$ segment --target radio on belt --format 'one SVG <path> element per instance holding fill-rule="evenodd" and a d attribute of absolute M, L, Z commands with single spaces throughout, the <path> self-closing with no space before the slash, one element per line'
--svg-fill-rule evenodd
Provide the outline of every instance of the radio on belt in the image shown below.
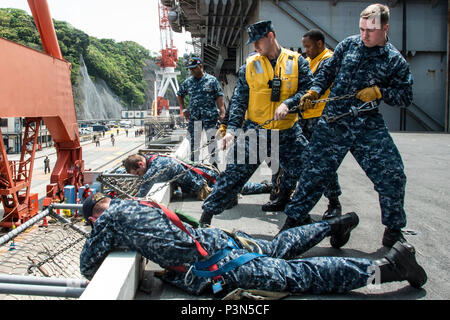
<path fill-rule="evenodd" d="M 275 102 L 280 101 L 281 87 L 282 80 L 278 77 L 274 77 L 272 81 L 271 101 Z"/>

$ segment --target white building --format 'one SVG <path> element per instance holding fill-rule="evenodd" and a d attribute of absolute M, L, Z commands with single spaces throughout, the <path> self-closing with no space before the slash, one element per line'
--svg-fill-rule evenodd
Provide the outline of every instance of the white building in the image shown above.
<path fill-rule="evenodd" d="M 6 150 L 8 154 L 13 154 L 20 153 L 21 151 L 22 142 L 24 130 L 22 123 L 23 123 L 23 119 L 19 117 L 13 118 L 1 118 L 1 122 L 0 126 L 4 145 Z M 37 142 L 39 148 L 49 147 L 53 145 L 52 139 L 50 134 L 47 129 L 43 121 L 41 121 L 41 125 L 39 130 L 39 134 Z"/>
<path fill-rule="evenodd" d="M 152 114 L 149 110 L 125 110 L 123 111 L 122 112 L 122 120 L 129 120 L 135 126 L 143 126 L 144 124 L 144 119 Z"/>

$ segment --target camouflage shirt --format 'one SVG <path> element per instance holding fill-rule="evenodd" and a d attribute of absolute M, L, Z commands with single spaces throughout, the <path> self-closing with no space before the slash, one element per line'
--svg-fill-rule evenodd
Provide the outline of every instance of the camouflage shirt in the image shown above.
<path fill-rule="evenodd" d="M 365 46 L 358 34 L 347 38 L 338 44 L 332 57 L 323 62 L 322 67 L 315 74 L 314 82 L 311 89 L 319 93 L 319 95 L 323 94 L 329 86 L 333 84 L 329 97 L 341 96 L 347 94 L 354 93 L 369 86 L 378 85 L 382 94 L 382 100 L 389 105 L 408 106 L 412 100 L 412 86 L 413 80 L 408 63 L 406 61 L 397 49 L 388 41 L 385 46 L 377 46 L 370 48 Z M 333 116 L 348 112 L 350 106 L 358 106 L 363 103 L 355 97 L 347 100 L 332 101 L 328 102 L 323 112 L 329 116 Z"/>
<path fill-rule="evenodd" d="M 167 182 L 179 175 L 181 175 L 176 181 L 181 188 L 185 190 L 189 190 L 193 192 L 197 192 L 202 189 L 204 182 L 203 177 L 186 167 L 178 161 L 170 157 L 162 156 L 157 156 L 151 161 L 148 160 L 152 157 L 147 155 L 147 170 L 142 179 L 142 183 L 139 192 L 139 197 L 145 197 L 151 189 L 155 183 Z"/>
<path fill-rule="evenodd" d="M 80 256 L 80 271 L 84 277 L 91 279 L 105 258 L 112 250 L 121 247 L 136 251 L 143 256 L 165 268 L 187 264 L 192 264 L 202 259 L 194 241 L 190 236 L 173 224 L 161 209 L 144 205 L 135 200 L 128 200 L 112 199 L 109 208 L 97 219 L 91 232 L 85 243 Z M 197 233 L 197 230 L 186 225 L 186 229 L 203 245 L 206 251 L 212 254 L 216 251 L 226 247 L 228 238 L 226 234 L 213 229 Z"/>
<path fill-rule="evenodd" d="M 198 79 L 193 76 L 188 77 L 181 85 L 177 94 L 183 98 L 188 94 L 190 98 L 189 108 L 190 116 L 190 120 L 210 120 L 217 121 L 219 117 L 218 106 L 217 108 L 216 102 L 217 98 L 224 95 L 221 87 L 216 77 L 215 77 L 205 72 L 202 78 Z"/>

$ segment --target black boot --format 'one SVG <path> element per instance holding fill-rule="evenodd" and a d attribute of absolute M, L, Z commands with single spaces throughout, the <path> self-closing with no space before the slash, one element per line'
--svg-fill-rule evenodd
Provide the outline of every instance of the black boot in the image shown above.
<path fill-rule="evenodd" d="M 279 189 L 272 186 L 272 191 L 271 189 L 269 200 L 272 201 L 273 201 L 278 198 L 279 193 Z"/>
<path fill-rule="evenodd" d="M 211 224 L 212 219 L 213 215 L 214 214 L 210 213 L 203 211 L 203 212 L 199 221 L 199 224 L 200 228 L 205 228 L 210 226 Z"/>
<path fill-rule="evenodd" d="M 278 196 L 275 200 L 271 201 L 270 201 L 262 206 L 262 211 L 269 212 L 283 211 L 285 207 L 288 203 L 290 200 L 290 195 L 288 192 L 280 191 L 279 195 Z"/>
<path fill-rule="evenodd" d="M 277 235 L 286 230 L 292 228 L 304 225 L 310 224 L 314 222 L 309 215 L 305 220 L 299 221 L 294 219 L 288 216 L 287 217 L 284 224 L 280 230 Z"/>
<path fill-rule="evenodd" d="M 273 188 L 272 189 L 272 184 L 267 182 L 263 182 L 262 185 L 263 186 L 262 189 L 262 193 L 271 193 Z"/>
<path fill-rule="evenodd" d="M 359 219 L 356 213 L 351 212 L 341 216 L 325 220 L 330 224 L 331 228 L 330 236 L 331 235 L 330 243 L 332 247 L 338 249 L 345 245 L 348 241 L 350 237 L 351 230 L 352 230 L 359 224 Z"/>
<path fill-rule="evenodd" d="M 403 235 L 401 230 L 397 230 L 391 229 L 386 228 L 384 232 L 382 242 L 383 246 L 390 247 L 392 247 L 397 241 L 406 242 L 406 240 Z"/>
<path fill-rule="evenodd" d="M 328 207 L 324 214 L 322 219 L 324 220 L 340 216 L 342 215 L 342 208 L 338 198 L 337 197 L 335 198 L 330 198 L 329 201 Z"/>
<path fill-rule="evenodd" d="M 238 195 L 236 195 L 236 197 L 231 200 L 227 206 L 224 208 L 227 210 L 232 208 L 237 205 L 238 205 Z"/>
<path fill-rule="evenodd" d="M 427 275 L 425 271 L 417 262 L 415 256 L 415 250 L 413 246 L 407 242 L 399 242 L 395 243 L 384 259 L 376 260 L 375 263 L 379 269 L 380 281 L 382 283 L 407 280 L 412 287 L 416 288 L 420 288 L 427 282 Z"/>

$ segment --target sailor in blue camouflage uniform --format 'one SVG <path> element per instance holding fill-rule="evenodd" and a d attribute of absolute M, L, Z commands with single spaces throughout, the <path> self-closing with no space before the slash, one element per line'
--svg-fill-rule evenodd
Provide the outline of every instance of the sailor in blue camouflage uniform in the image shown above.
<path fill-rule="evenodd" d="M 264 20 L 251 25 L 246 28 L 250 38 L 246 44 L 253 43 L 257 53 L 248 57 L 245 64 L 239 70 L 238 79 L 230 105 L 230 115 L 227 127 L 227 132 L 222 141 L 224 149 L 234 143 L 235 136 L 238 140 L 234 145 L 234 149 L 229 149 L 226 170 L 219 176 L 215 188 L 202 205 L 203 213 L 199 223 L 203 225 L 210 224 L 213 216 L 222 213 L 225 206 L 239 191 L 250 178 L 263 161 L 270 162 L 274 169 L 276 160 L 283 169 L 286 177 L 283 186 L 287 190 L 294 190 L 300 171 L 300 154 L 308 142 L 302 134 L 302 130 L 297 122 L 298 117 L 296 113 L 288 114 L 289 110 L 298 105 L 300 98 L 312 84 L 313 77 L 307 62 L 300 54 L 280 47 L 276 39 L 272 21 Z M 246 133 L 255 131 L 256 143 L 247 137 L 239 140 L 238 128 Z M 279 160 L 272 152 L 272 139 L 276 138 L 277 134 L 279 141 Z M 281 88 L 273 86 L 281 79 Z M 265 148 L 267 155 L 257 152 Z M 273 117 L 274 121 L 265 123 Z"/>
<path fill-rule="evenodd" d="M 398 243 L 388 253 L 385 258 L 379 260 L 345 257 L 316 257 L 300 259 L 295 258 L 329 236 L 341 245 L 345 245 L 358 221 L 357 215 L 352 213 L 313 224 L 288 230 L 280 234 L 271 241 L 255 239 L 242 232 L 229 233 L 217 228 L 201 228 L 195 229 L 179 221 L 174 212 L 155 203 L 145 204 L 136 200 L 109 199 L 101 194 L 97 194 L 86 199 L 83 203 L 83 217 L 94 226 L 83 247 L 80 257 L 80 270 L 82 275 L 91 280 L 108 253 L 119 247 L 135 251 L 169 271 L 163 275 L 162 279 L 193 294 L 207 293 L 211 288 L 211 279 L 207 270 L 203 272 L 201 268 L 212 263 L 218 268 L 213 276 L 214 280 L 214 288 L 227 292 L 237 288 L 262 290 L 312 293 L 316 294 L 337 292 L 342 293 L 368 285 L 374 280 L 378 283 L 407 280 L 412 286 L 419 288 L 426 282 L 426 273 L 416 262 L 414 248 L 408 243 Z M 233 265 L 227 263 L 233 261 Z"/>
<path fill-rule="evenodd" d="M 143 179 L 138 194 L 139 197 L 145 197 L 151 189 L 155 183 L 166 182 L 176 178 L 175 183 L 181 188 L 182 192 L 187 194 L 194 193 L 200 197 L 203 197 L 197 193 L 202 192 L 209 194 L 210 190 L 206 191 L 208 188 L 213 188 L 216 180 L 219 174 L 217 169 L 200 164 L 189 164 L 169 156 L 161 155 L 157 153 L 151 153 L 144 155 L 134 154 L 127 157 L 123 162 L 124 167 L 127 173 L 139 175 Z M 267 193 L 271 191 L 271 185 L 264 183 L 246 183 L 240 193 L 244 195 Z"/>
<path fill-rule="evenodd" d="M 382 242 L 384 246 L 390 247 L 398 240 L 404 241 L 401 230 L 406 224 L 406 217 L 403 205 L 404 201 L 406 178 L 400 154 L 389 133 L 382 116 L 377 108 L 368 107 L 369 112 L 361 112 L 347 115 L 337 119 L 332 118 L 349 112 L 351 107 L 357 108 L 371 101 L 382 100 L 390 106 L 408 106 L 412 100 L 412 85 L 413 81 L 409 65 L 399 52 L 389 41 L 387 34 L 389 26 L 389 8 L 383 5 L 378 4 L 367 7 L 360 15 L 360 35 L 350 36 L 338 44 L 332 57 L 325 61 L 322 68 L 315 74 L 314 83 L 306 94 L 301 98 L 300 108 L 304 110 L 311 108 L 313 102 L 333 83 L 329 97 L 337 97 L 356 92 L 356 97 L 340 100 L 327 102 L 324 112 L 325 116 L 319 121 L 303 156 L 310 159 L 304 163 L 305 167 L 302 171 L 297 188 L 290 203 L 286 206 L 285 211 L 288 217 L 284 228 L 301 224 L 309 219 L 309 213 L 318 201 L 331 177 L 334 175 L 345 156 L 350 151 L 358 163 L 373 183 L 375 189 L 378 193 L 381 210 L 382 222 L 386 227 Z"/>
<path fill-rule="evenodd" d="M 203 64 L 200 58 L 196 57 L 189 58 L 187 67 L 192 75 L 181 83 L 178 92 L 176 93 L 178 102 L 185 116 L 189 117 L 188 130 L 191 148 L 191 161 L 199 161 L 199 152 L 194 152 L 200 145 L 200 141 L 201 133 L 205 130 L 207 134 L 207 141 L 208 143 L 215 139 L 215 133 L 218 123 L 225 115 L 225 110 L 223 100 L 223 91 L 216 77 L 203 71 Z M 208 150 L 211 157 L 212 164 L 215 164 L 215 153 L 216 143 L 212 143 L 208 145 Z M 189 109 L 185 109 L 184 98 L 189 95 Z M 198 137 L 197 141 L 194 140 Z"/>

